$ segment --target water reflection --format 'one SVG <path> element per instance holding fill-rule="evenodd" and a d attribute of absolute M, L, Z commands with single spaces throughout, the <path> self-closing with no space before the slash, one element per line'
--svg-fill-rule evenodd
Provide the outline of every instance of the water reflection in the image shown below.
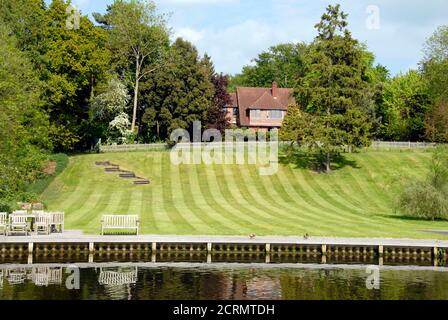
<path fill-rule="evenodd" d="M 382 299 L 390 300 L 407 299 L 448 299 L 448 270 L 444 268 L 399 268 L 391 267 L 381 268 L 380 290 L 369 290 L 366 285 L 367 276 L 365 266 L 322 267 L 318 265 L 310 266 L 279 266 L 233 265 L 155 264 L 151 265 L 147 264 L 134 265 L 130 264 L 100 264 L 83 266 L 79 271 L 80 290 L 67 289 L 66 282 L 71 273 L 73 266 L 63 265 L 0 265 L 0 299 L 23 299 L 27 300 L 48 299 L 75 299 L 160 300 L 171 299 L 194 300 L 212 299 L 221 300 L 287 299 L 294 300 L 303 299 L 307 300 L 324 299 L 355 299 L 359 300 Z"/>
<path fill-rule="evenodd" d="M 120 300 L 132 300 L 132 285 L 137 284 L 138 280 L 138 267 L 130 268 L 122 268 L 100 268 L 98 283 L 104 287 L 107 294 L 111 299 Z"/>
<path fill-rule="evenodd" d="M 33 267 L 29 268 L 23 267 L 12 267 L 10 268 L 5 268 L 0 270 L 0 288 L 3 287 L 3 283 L 5 280 L 11 285 L 16 285 L 25 284 L 26 281 L 29 280 L 36 286 L 40 287 L 42 286 L 57 285 L 62 285 L 62 281 L 63 267 Z"/>

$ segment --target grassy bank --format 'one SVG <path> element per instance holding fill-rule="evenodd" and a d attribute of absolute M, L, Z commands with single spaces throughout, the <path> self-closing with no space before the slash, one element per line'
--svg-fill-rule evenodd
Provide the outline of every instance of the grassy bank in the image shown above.
<path fill-rule="evenodd" d="M 43 178 L 38 180 L 32 184 L 27 187 L 26 191 L 32 193 L 38 194 L 42 194 L 45 190 L 53 181 L 57 176 L 65 170 L 69 162 L 69 157 L 65 154 L 54 154 L 49 157 L 49 162 L 54 164 L 54 169 L 50 172 Z"/>
<path fill-rule="evenodd" d="M 314 173 L 295 164 L 281 165 L 278 174 L 271 176 L 260 176 L 255 165 L 190 165 L 172 166 L 168 152 L 140 152 L 73 156 L 65 170 L 55 178 L 42 194 L 43 199 L 51 210 L 61 210 L 66 212 L 66 227 L 70 229 L 81 229 L 88 233 L 98 233 L 102 214 L 139 214 L 141 218 L 142 232 L 148 234 L 192 234 L 248 235 L 252 233 L 259 235 L 293 235 L 302 236 L 306 233 L 317 236 L 376 237 L 402 237 L 419 238 L 436 237 L 418 231 L 428 229 L 448 229 L 448 222 L 433 222 L 408 219 L 393 212 L 393 200 L 398 190 L 399 181 L 402 176 L 422 177 L 432 156 L 430 152 L 392 152 L 371 151 L 347 156 L 343 166 L 330 175 Z M 103 168 L 95 165 L 95 161 L 111 161 L 150 180 L 152 184 L 148 186 L 135 186 L 129 181 L 118 178 L 116 174 L 105 173 Z"/>

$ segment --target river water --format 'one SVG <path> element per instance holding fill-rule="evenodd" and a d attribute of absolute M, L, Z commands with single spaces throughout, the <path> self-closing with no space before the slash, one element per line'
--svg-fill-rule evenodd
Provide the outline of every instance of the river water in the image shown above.
<path fill-rule="evenodd" d="M 394 267 L 342 266 L 300 265 L 264 266 L 245 264 L 218 264 L 214 265 L 192 264 L 102 264 L 97 266 L 39 265 L 0 265 L 0 299 L 41 300 L 79 299 L 84 300 L 168 300 L 172 299 L 193 300 L 244 300 L 248 299 L 295 300 L 381 300 L 448 299 L 448 268 L 416 267 Z"/>

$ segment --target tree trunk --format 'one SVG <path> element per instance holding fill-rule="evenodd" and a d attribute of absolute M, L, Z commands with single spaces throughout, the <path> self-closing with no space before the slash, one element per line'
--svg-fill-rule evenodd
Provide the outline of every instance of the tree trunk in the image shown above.
<path fill-rule="evenodd" d="M 134 100 L 133 111 L 132 122 L 131 131 L 134 132 L 135 130 L 137 113 L 138 99 L 139 82 L 138 78 L 135 83 L 134 92 Z"/>
<path fill-rule="evenodd" d="M 138 55 L 136 58 L 136 67 L 135 76 L 134 95 L 133 113 L 132 120 L 131 130 L 134 134 L 136 123 L 137 112 L 138 100 L 139 83 L 140 71 L 140 60 Z"/>
<path fill-rule="evenodd" d="M 326 171 L 327 173 L 331 173 L 331 154 L 332 153 L 328 152 L 326 154 Z"/>

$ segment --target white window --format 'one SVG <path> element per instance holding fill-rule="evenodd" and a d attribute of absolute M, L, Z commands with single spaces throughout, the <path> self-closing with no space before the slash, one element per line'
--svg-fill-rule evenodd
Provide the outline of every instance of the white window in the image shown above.
<path fill-rule="evenodd" d="M 270 110 L 268 113 L 268 117 L 271 119 L 283 119 L 284 113 L 283 111 L 279 110 Z"/>
<path fill-rule="evenodd" d="M 260 119 L 261 117 L 261 110 L 251 110 L 250 113 L 250 118 L 253 119 Z"/>

